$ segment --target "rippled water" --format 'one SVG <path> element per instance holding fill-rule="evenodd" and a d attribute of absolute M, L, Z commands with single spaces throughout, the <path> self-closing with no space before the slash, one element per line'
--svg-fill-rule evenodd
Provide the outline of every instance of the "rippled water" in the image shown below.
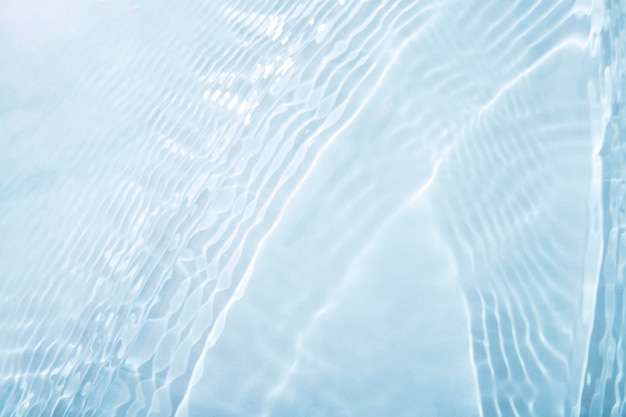
<path fill-rule="evenodd" d="M 0 416 L 172 416 L 183 417 L 356 416 L 626 416 L 626 305 L 624 257 L 624 141 L 625 7 L 615 0 L 473 0 L 151 1 L 3 0 L 0 14 Z"/>

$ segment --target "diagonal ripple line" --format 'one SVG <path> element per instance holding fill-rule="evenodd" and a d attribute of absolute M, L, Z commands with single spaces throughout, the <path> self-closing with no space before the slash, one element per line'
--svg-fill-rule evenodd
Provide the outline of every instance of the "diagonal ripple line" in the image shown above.
<path fill-rule="evenodd" d="M 539 230 L 551 222 L 563 229 L 552 208 L 543 219 L 539 216 L 559 200 L 551 201 L 548 194 L 542 203 L 536 200 L 550 189 L 538 181 L 541 175 L 517 172 L 513 168 L 500 176 L 516 175 L 517 183 L 497 193 L 482 189 L 473 196 L 479 203 L 462 214 L 457 211 L 465 201 L 450 190 L 446 199 L 451 208 L 444 217 L 458 220 L 449 234 L 457 238 L 453 244 L 458 247 L 460 261 L 469 265 L 468 280 L 464 283 L 475 349 L 473 353 L 482 398 L 481 405 L 483 416 L 506 415 L 515 412 L 525 416 L 531 413 L 569 413 L 572 396 L 563 385 L 575 384 L 579 377 L 576 362 L 580 363 L 581 357 L 569 358 L 570 338 L 583 318 L 578 318 L 573 326 L 566 310 L 574 314 L 579 293 L 564 289 L 557 277 L 572 275 L 560 265 L 559 259 L 567 260 L 571 255 L 570 249 L 551 237 L 542 241 L 535 236 L 528 236 L 529 226 Z M 546 164 L 547 146 L 537 141 L 549 133 L 566 132 L 578 141 L 588 140 L 588 120 L 579 126 L 563 124 L 532 132 L 514 141 L 495 140 L 498 134 L 489 123 L 503 116 L 515 121 L 526 102 L 524 85 L 520 81 L 530 82 L 564 54 L 569 53 L 586 56 L 593 54 L 594 44 L 593 32 L 561 40 L 550 34 L 553 42 L 544 46 L 541 53 L 511 77 L 507 77 L 489 97 L 477 106 L 479 113 L 471 117 L 461 137 L 464 141 L 457 141 L 459 151 L 453 153 L 453 158 L 463 158 L 460 166 L 484 165 L 494 172 L 521 147 L 528 158 Z M 498 367 L 512 363 L 515 356 L 526 362 L 523 372 L 513 380 L 498 377 Z M 500 319 L 510 322 L 514 329 L 511 348 L 503 349 L 502 332 L 494 329 L 501 324 Z M 513 205 L 519 202 L 517 195 L 522 195 L 530 209 L 519 220 L 510 218 L 515 213 Z M 502 246 L 513 243 L 522 246 L 522 251 L 516 256 L 507 253 Z M 491 288 L 496 288 L 498 308 L 485 302 L 490 296 L 484 296 Z M 557 6 L 567 17 L 553 16 L 559 23 L 566 22 L 572 13 L 561 4 Z M 581 145 L 573 141 L 560 145 L 557 149 L 576 149 Z M 501 132 L 513 132 L 514 125 L 499 126 Z M 550 13 L 558 8 L 555 4 L 545 3 Z M 588 111 L 586 103 L 581 101 L 576 106 Z M 590 123 L 595 126 L 597 113 L 593 113 Z M 486 142 L 476 140 L 478 135 L 490 139 Z M 531 39 L 533 46 L 542 43 L 540 39 Z M 524 409 L 524 403 L 534 405 L 534 409 Z M 550 392 L 541 392 L 541 387 L 557 390 Z M 474 181 L 480 181 L 485 173 L 479 173 Z M 547 323 L 546 316 L 553 317 L 555 323 Z M 592 139 L 596 142 L 598 132 L 594 130 Z M 595 100 L 595 95 L 590 94 L 586 100 Z M 589 118 L 587 111 L 578 117 Z M 590 25 L 597 30 L 598 26 L 595 21 Z M 469 183 L 472 175 L 464 175 Z M 545 175 L 543 182 L 552 179 Z M 475 139 L 473 147 L 469 139 Z M 458 190 L 459 196 L 466 190 Z M 513 312 L 505 317 L 505 311 Z"/>
<path fill-rule="evenodd" d="M 313 172 L 321 157 L 330 146 L 357 118 L 378 90 L 397 59 L 401 56 L 407 46 L 427 28 L 422 27 L 417 33 L 406 39 L 398 47 L 372 87 L 370 92 L 356 110 L 337 130 L 320 149 L 314 158 L 312 163 L 286 200 L 276 219 L 270 228 L 259 241 L 246 270 L 231 297 L 215 319 L 215 323 L 208 335 L 198 360 L 194 366 L 189 383 L 182 400 L 175 414 L 176 417 L 186 417 L 188 413 L 187 406 L 191 389 L 202 377 L 204 370 L 204 358 L 209 350 L 215 345 L 224 329 L 228 313 L 238 299 L 242 297 L 253 273 L 256 262 L 264 244 L 280 223 L 291 202 L 302 186 Z M 435 169 L 431 182 L 434 178 Z M 276 193 L 275 189 L 272 196 Z"/>
<path fill-rule="evenodd" d="M 591 333 L 586 340 L 585 362 L 581 374 L 575 406 L 572 412 L 573 417 L 609 417 L 626 415 L 626 384 L 624 375 L 626 352 L 624 348 L 626 337 L 626 277 L 624 273 L 624 223 L 624 157 L 625 153 L 624 136 L 626 129 L 623 114 L 625 105 L 624 92 L 626 85 L 624 81 L 626 55 L 623 41 L 626 16 L 626 9 L 620 2 L 605 2 L 607 17 L 600 36 L 603 66 L 600 76 L 602 83 L 596 94 L 600 96 L 602 105 L 602 123 L 596 127 L 601 147 L 598 154 L 602 166 L 594 172 L 596 181 L 602 184 L 601 192 L 603 204 L 601 213 L 602 223 L 601 231 L 602 239 L 600 272 L 594 277 L 597 281 L 588 280 L 586 311 L 593 317 Z M 595 272 L 595 265 L 590 265 L 591 272 Z"/>
<path fill-rule="evenodd" d="M 341 386 L 328 397 L 307 372 L 309 358 L 341 360 L 298 335 L 299 324 L 326 311 L 308 312 L 335 284 L 334 278 L 308 283 L 293 269 L 274 279 L 284 293 L 251 293 L 264 286 L 263 262 L 278 236 L 281 267 L 288 268 L 287 255 L 325 243 L 308 261 L 328 260 L 336 274 L 348 270 L 340 285 L 354 278 L 367 257 L 387 251 L 379 244 L 397 224 L 426 209 L 455 277 L 464 331 L 465 378 L 472 415 L 599 417 L 626 416 L 624 248 L 624 47 L 624 5 L 608 0 L 514 0 L 508 3 L 478 0 L 351 2 L 325 0 L 272 4 L 246 0 L 203 2 L 184 0 L 174 7 L 161 0 L 134 9 L 113 1 L 67 8 L 78 31 L 65 33 L 65 19 L 52 7 L 45 8 L 40 25 L 26 15 L 39 0 L 8 0 L 9 7 L 0 11 L 0 33 L 0 46 L 9 58 L 0 76 L 0 141 L 11 146 L 0 158 L 0 308 L 0 416 L 146 415 L 162 416 L 195 414 L 195 406 L 222 407 L 228 415 L 254 415 L 294 406 L 292 393 L 342 400 Z M 265 309 L 265 297 L 286 297 L 285 310 L 302 309 L 287 330 L 247 351 L 228 344 L 256 333 L 231 324 Z M 224 352 L 244 361 L 265 350 L 268 368 L 256 374 L 218 356 Z M 282 348 L 294 336 L 297 348 L 291 366 L 281 370 Z M 431 29 L 407 50 L 408 39 L 426 20 Z M 11 73 L 50 63 L 42 77 Z M 287 296 L 297 288 L 306 308 Z M 392 395 L 404 395 L 403 389 L 391 384 Z M 431 10 L 442 10 L 433 26 Z M 334 414 L 351 414 L 339 406 Z"/>

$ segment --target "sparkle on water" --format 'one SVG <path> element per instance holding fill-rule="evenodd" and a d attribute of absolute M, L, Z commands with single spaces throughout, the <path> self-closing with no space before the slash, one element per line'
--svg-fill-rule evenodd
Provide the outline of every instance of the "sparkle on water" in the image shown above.
<path fill-rule="evenodd" d="M 624 5 L 612 0 L 326 0 L 286 1 L 3 0 L 0 15 L 0 416 L 349 417 L 453 416 L 626 417 L 626 331 L 624 215 Z"/>

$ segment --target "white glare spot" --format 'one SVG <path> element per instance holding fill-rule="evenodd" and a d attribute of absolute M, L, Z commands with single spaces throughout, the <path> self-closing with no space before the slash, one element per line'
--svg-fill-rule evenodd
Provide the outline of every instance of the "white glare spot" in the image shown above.
<path fill-rule="evenodd" d="M 271 36 L 278 23 L 278 21 L 277 17 L 273 16 L 272 15 L 269 19 L 268 26 L 265 33 L 267 36 Z"/>
<path fill-rule="evenodd" d="M 234 97 L 229 103 L 227 107 L 230 110 L 232 110 L 236 105 L 238 101 L 238 97 L 235 95 Z"/>
<path fill-rule="evenodd" d="M 279 38 L 283 31 L 283 27 L 282 23 L 281 23 L 276 30 L 274 36 L 272 37 L 272 41 L 276 41 Z"/>
<path fill-rule="evenodd" d="M 317 32 L 320 33 L 324 31 L 325 31 L 326 27 L 323 23 L 318 26 Z"/>
<path fill-rule="evenodd" d="M 275 71 L 275 75 L 280 75 L 286 73 L 286 71 L 290 69 L 294 64 L 294 63 L 293 59 L 289 58 L 287 58 L 284 62 L 282 66 L 278 68 L 276 72 Z"/>
<path fill-rule="evenodd" d="M 276 41 L 281 35 L 283 31 L 283 21 L 276 16 L 271 16 L 268 20 L 268 25 L 265 32 L 266 36 L 270 36 L 273 41 Z"/>
<path fill-rule="evenodd" d="M 238 116 L 239 115 L 243 114 L 243 112 L 247 109 L 248 105 L 246 100 L 244 100 L 241 104 L 237 111 Z"/>

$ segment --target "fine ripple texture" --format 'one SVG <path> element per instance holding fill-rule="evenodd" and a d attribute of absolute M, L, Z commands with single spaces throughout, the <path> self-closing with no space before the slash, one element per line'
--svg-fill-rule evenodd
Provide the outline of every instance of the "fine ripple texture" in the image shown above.
<path fill-rule="evenodd" d="M 601 150 L 604 164 L 602 177 L 605 209 L 604 226 L 604 248 L 602 270 L 597 288 L 597 299 L 595 313 L 595 322 L 588 348 L 588 360 L 586 365 L 581 402 L 581 416 L 626 416 L 626 350 L 625 346 L 626 324 L 626 275 L 624 271 L 625 246 L 621 240 L 624 234 L 624 178 L 626 178 L 624 170 L 624 137 L 626 126 L 623 114 L 624 104 L 624 80 L 626 56 L 624 47 L 625 31 L 625 7 L 617 3 L 609 3 L 608 8 L 608 21 L 602 39 L 604 45 L 605 81 L 612 112 L 604 116 L 608 119 L 604 144 Z"/>
<path fill-rule="evenodd" d="M 626 416 L 623 209 L 624 10 L 615 2 L 596 0 L 465 0 L 155 1 L 4 0 L 0 13 L 0 295 L 0 416 L 465 416 Z"/>

